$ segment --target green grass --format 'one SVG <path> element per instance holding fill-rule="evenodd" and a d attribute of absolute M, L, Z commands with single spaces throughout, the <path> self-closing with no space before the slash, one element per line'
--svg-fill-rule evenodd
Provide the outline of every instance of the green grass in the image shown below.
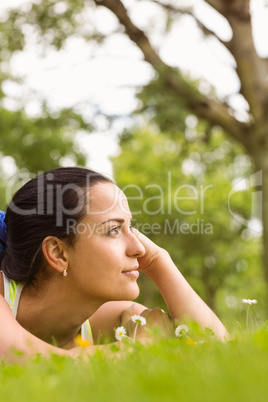
<path fill-rule="evenodd" d="M 0 367 L 0 401 L 54 401 L 58 402 L 79 401 L 139 401 L 218 401 L 266 401 L 268 391 L 268 330 L 266 325 L 251 332 L 242 332 L 236 335 L 233 340 L 223 344 L 209 335 L 203 338 L 203 343 L 192 343 L 186 338 L 157 340 L 153 343 L 145 346 L 138 343 L 134 344 L 129 352 L 118 352 L 116 346 L 109 357 L 102 352 L 98 352 L 87 362 L 75 362 L 68 358 L 53 356 L 47 360 L 40 358 L 33 360 L 22 366 L 2 363 Z M 200 335 L 190 331 L 189 335 L 192 339 L 201 340 Z"/>

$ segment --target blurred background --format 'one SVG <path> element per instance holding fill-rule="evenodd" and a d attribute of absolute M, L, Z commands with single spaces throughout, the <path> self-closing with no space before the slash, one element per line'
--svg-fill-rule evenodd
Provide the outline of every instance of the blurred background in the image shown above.
<path fill-rule="evenodd" d="M 268 85 L 267 81 L 268 65 L 268 1 L 180 0 L 0 0 L 0 208 L 4 210 L 15 190 L 37 173 L 61 166 L 87 166 L 112 177 L 127 194 L 137 227 L 158 244 L 168 250 L 177 266 L 193 287 L 228 326 L 242 325 L 246 310 L 241 298 L 257 299 L 252 323 L 267 318 L 268 256 L 267 248 L 268 234 Z M 151 307 L 165 306 L 156 288 L 145 276 L 141 276 L 139 301 Z"/>

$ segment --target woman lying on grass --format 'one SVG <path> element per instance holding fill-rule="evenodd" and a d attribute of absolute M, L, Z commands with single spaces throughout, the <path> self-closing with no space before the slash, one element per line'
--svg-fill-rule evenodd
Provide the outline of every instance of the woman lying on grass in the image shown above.
<path fill-rule="evenodd" d="M 25 184 L 14 196 L 5 213 L 1 212 L 0 229 L 1 248 L 0 263 L 0 358 L 15 359 L 12 350 L 21 351 L 24 357 L 30 357 L 38 353 L 45 355 L 52 353 L 74 356 L 79 356 L 82 348 L 76 347 L 75 338 L 80 332 L 83 339 L 92 343 L 82 351 L 92 353 L 98 346 L 93 345 L 100 340 L 109 338 L 114 340 L 114 331 L 119 325 L 126 324 L 128 331 L 133 331 L 130 319 L 133 314 L 140 314 L 147 318 L 147 322 L 152 325 L 156 323 L 168 332 L 170 328 L 170 316 L 159 309 L 148 310 L 145 306 L 132 301 L 140 294 L 137 282 L 139 271 L 144 273 L 155 283 L 162 295 L 174 320 L 183 317 L 197 321 L 204 327 L 210 327 L 219 339 L 224 340 L 228 333 L 223 325 L 215 315 L 193 290 L 173 263 L 168 253 L 131 227 L 131 213 L 124 193 L 108 179 L 96 172 L 81 168 L 61 168 L 43 174 Z M 137 333 L 137 340 L 146 337 L 146 331 L 140 326 Z"/>

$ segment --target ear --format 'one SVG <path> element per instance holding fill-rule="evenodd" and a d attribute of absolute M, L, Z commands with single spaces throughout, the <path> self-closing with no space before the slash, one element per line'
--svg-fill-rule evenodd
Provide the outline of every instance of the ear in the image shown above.
<path fill-rule="evenodd" d="M 53 236 L 48 236 L 43 240 L 42 247 L 43 254 L 49 265 L 56 270 L 61 273 L 63 273 L 68 267 L 68 258 L 66 246 L 64 242 Z"/>

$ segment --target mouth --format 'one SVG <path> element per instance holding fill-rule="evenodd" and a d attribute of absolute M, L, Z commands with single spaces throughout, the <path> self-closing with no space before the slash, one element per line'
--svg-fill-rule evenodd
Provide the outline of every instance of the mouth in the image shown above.
<path fill-rule="evenodd" d="M 123 274 L 129 277 L 137 279 L 139 276 L 138 267 L 135 267 L 135 268 L 128 270 L 122 271 L 122 275 Z"/>

